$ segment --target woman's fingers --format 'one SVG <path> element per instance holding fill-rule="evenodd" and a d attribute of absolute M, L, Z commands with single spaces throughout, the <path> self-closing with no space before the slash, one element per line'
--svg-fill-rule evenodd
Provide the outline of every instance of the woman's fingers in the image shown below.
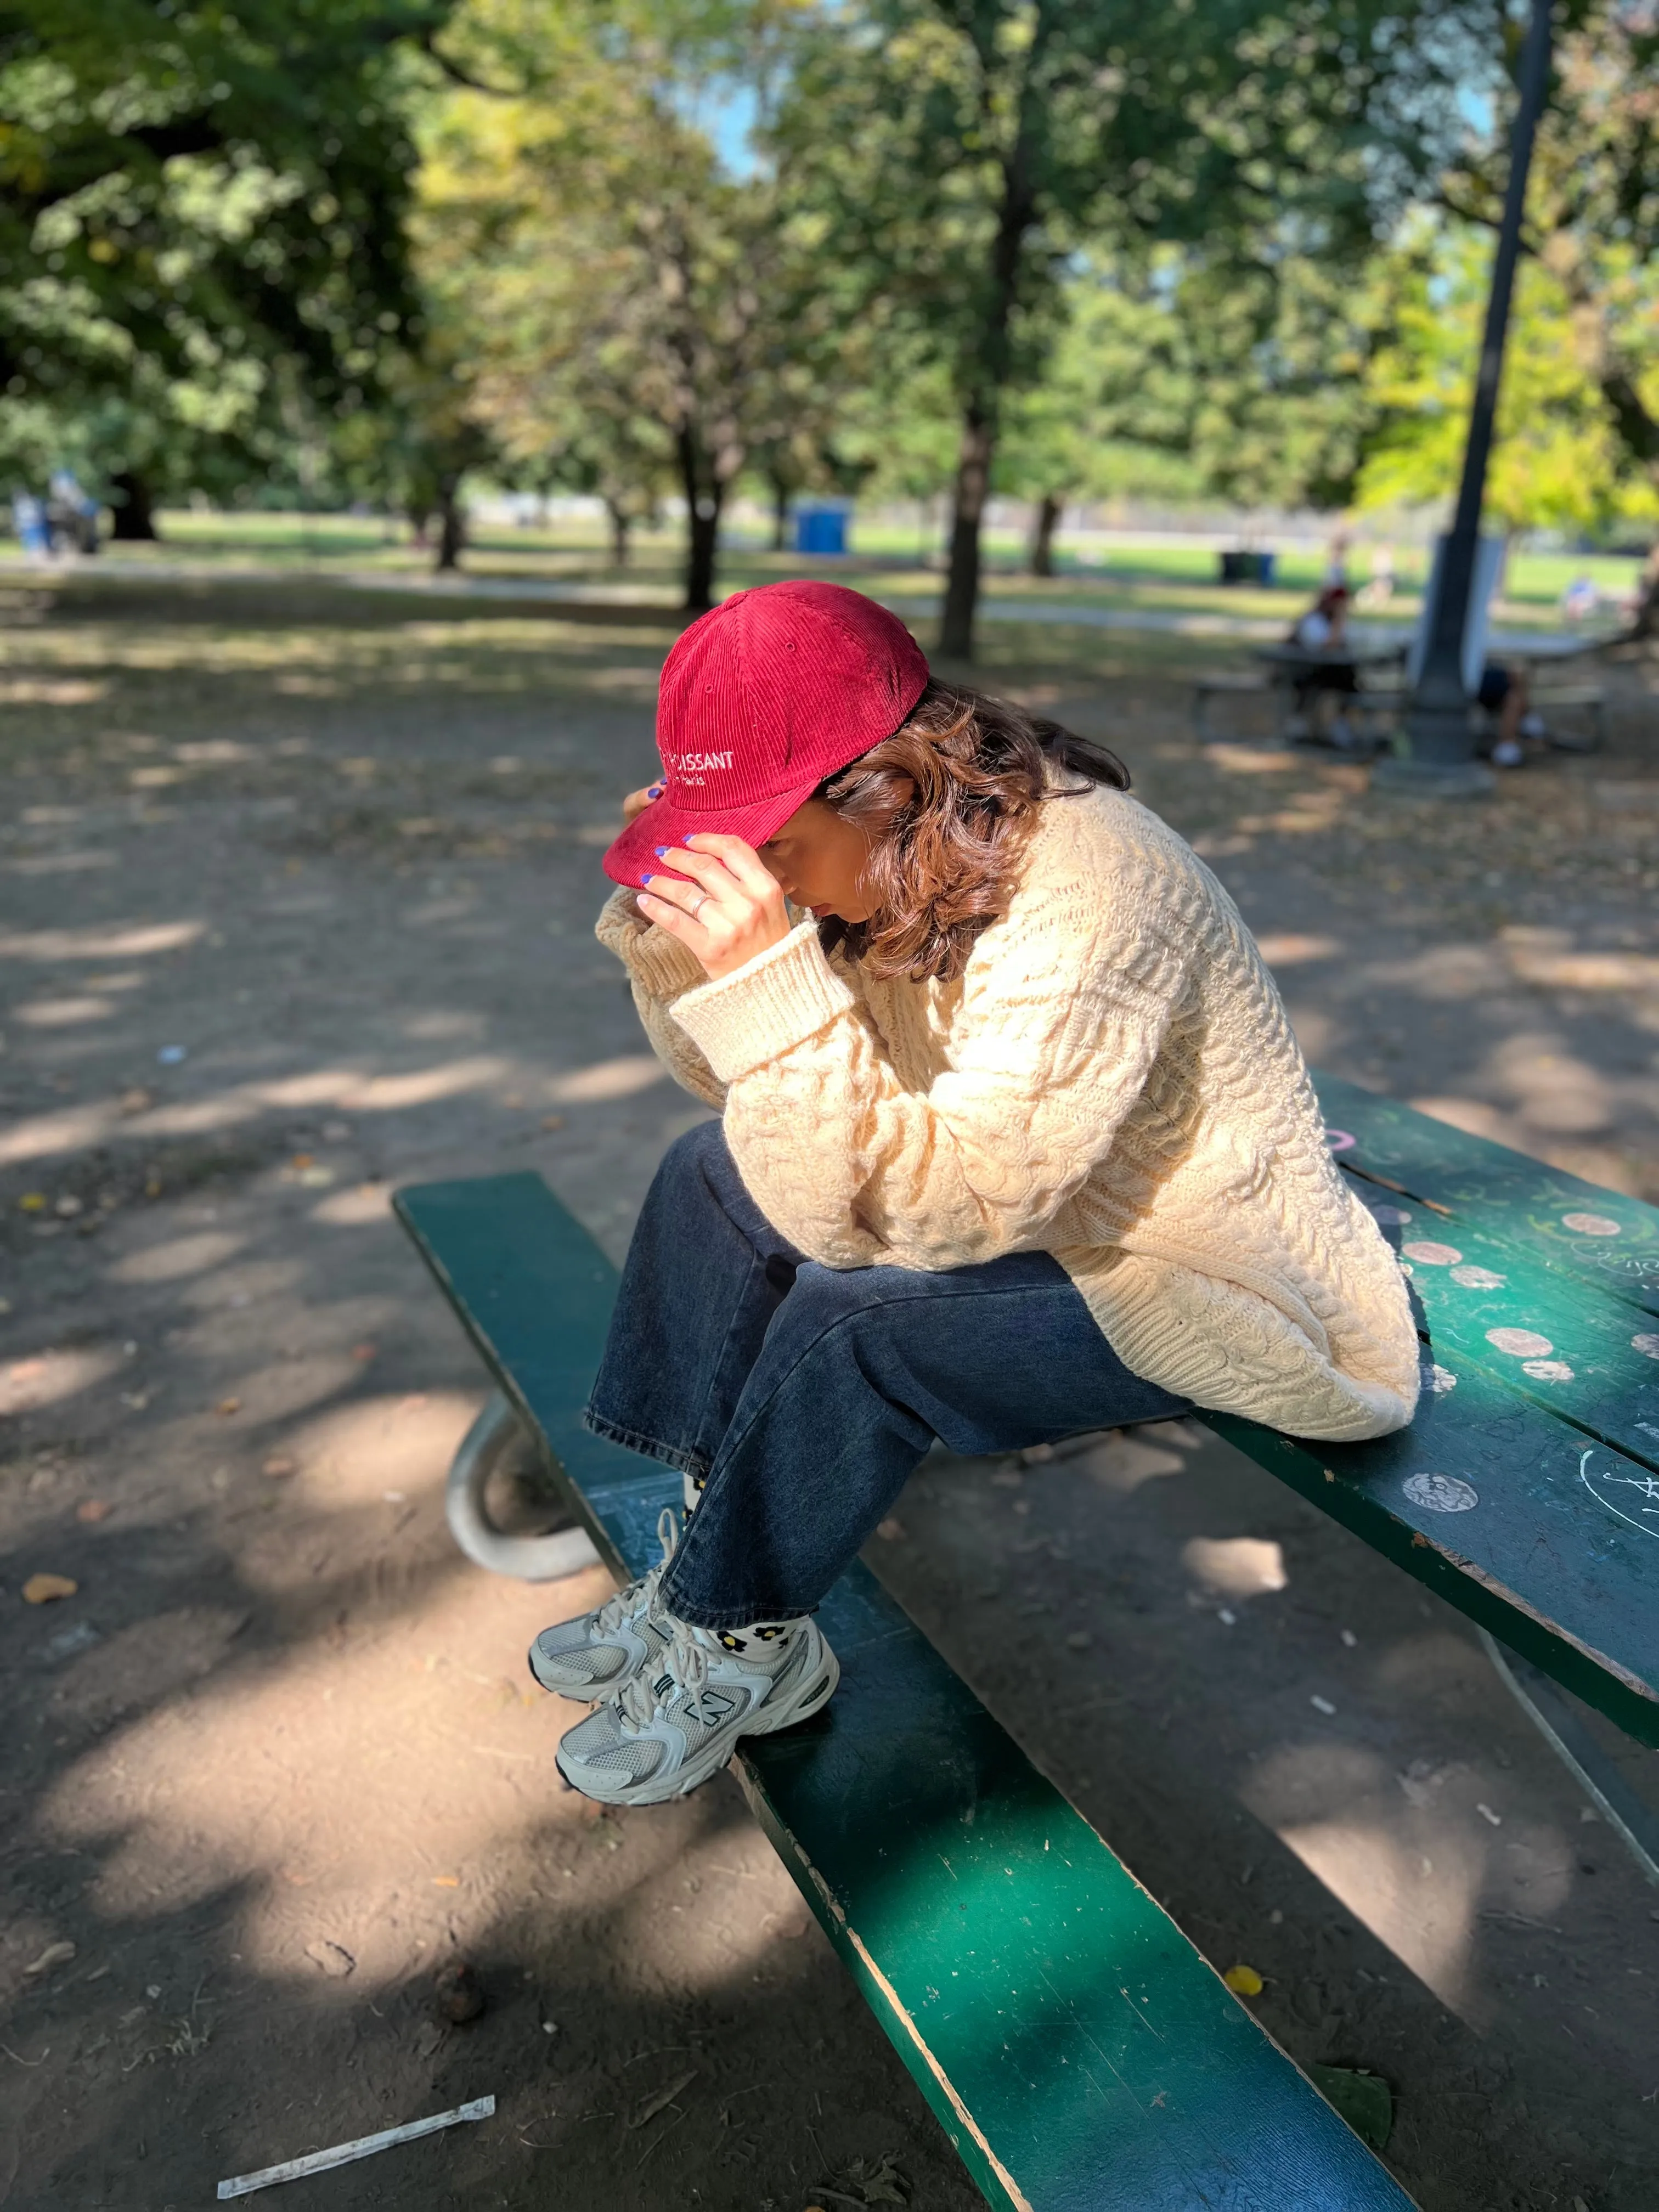
<path fill-rule="evenodd" d="M 665 898 L 642 890 L 636 896 L 639 908 L 647 919 L 684 942 L 701 956 L 708 943 L 708 933 L 688 911 Z"/>
<path fill-rule="evenodd" d="M 775 894 L 781 897 L 777 881 L 753 847 L 739 837 L 722 833 L 694 833 L 689 849 L 694 854 L 704 854 L 721 860 L 736 879 L 757 897 L 769 900 Z"/>
<path fill-rule="evenodd" d="M 662 795 L 664 786 L 659 781 L 647 787 L 630 792 L 624 797 L 622 808 L 624 823 L 630 823 Z"/>

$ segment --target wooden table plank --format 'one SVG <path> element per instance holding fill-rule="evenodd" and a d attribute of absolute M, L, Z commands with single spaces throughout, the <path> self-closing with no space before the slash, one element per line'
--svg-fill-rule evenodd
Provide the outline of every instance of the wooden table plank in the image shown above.
<path fill-rule="evenodd" d="M 1407 1205 L 1413 1200 L 1528 1254 L 1553 1272 L 1652 1314 L 1659 1314 L 1659 1208 L 1611 1191 L 1317 1071 L 1313 1079 L 1329 1127 L 1355 1141 L 1337 1149 L 1341 1164 L 1392 1184 Z M 1637 1322 L 1632 1333 L 1659 1336 Z M 1659 1362 L 1659 1340 L 1650 1356 Z"/>
<path fill-rule="evenodd" d="M 1462 1364 L 1481 1369 L 1495 1382 L 1584 1431 L 1584 1440 L 1604 1443 L 1659 1472 L 1659 1362 L 1642 1350 L 1646 1332 L 1632 1328 L 1632 1310 L 1625 1304 L 1539 1265 L 1522 1247 L 1501 1242 L 1468 1223 L 1413 1211 L 1375 1185 L 1356 1181 L 1353 1186 L 1406 1265 L 1433 1358 L 1444 1360 L 1455 1352 Z"/>
<path fill-rule="evenodd" d="M 827 1600 L 820 1618 L 844 1668 L 841 1691 L 817 1721 L 746 1749 L 738 1762 L 746 1794 L 787 1866 L 991 2203 L 1048 2212 L 1408 2212 L 1410 2200 L 1288 2061 L 1102 1840 L 1058 1796 L 860 1565 Z M 619 1571 L 638 1573 L 655 1558 L 655 1516 L 679 1486 L 666 1471 L 586 1437 L 578 1422 L 615 1289 L 610 1265 L 533 1175 L 400 1191 L 397 1210 L 501 1385 L 540 1427 L 584 1491 L 587 1519 Z"/>

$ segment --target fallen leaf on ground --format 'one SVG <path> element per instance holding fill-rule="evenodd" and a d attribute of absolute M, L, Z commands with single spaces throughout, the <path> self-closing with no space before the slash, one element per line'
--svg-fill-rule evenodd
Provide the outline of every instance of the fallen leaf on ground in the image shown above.
<path fill-rule="evenodd" d="M 542 1129 L 550 1132 L 562 1129 L 565 1125 L 565 1118 L 562 1115 L 554 1114 L 544 1117 L 541 1123 Z"/>
<path fill-rule="evenodd" d="M 1380 2152 L 1386 2147 L 1393 2125 L 1392 2094 L 1386 2081 L 1370 2071 L 1311 2064 L 1306 2069 L 1316 2087 L 1353 2130 L 1374 2150 Z"/>
<path fill-rule="evenodd" d="M 76 1520 L 90 1525 L 100 1522 L 107 1517 L 112 1509 L 108 1502 L 95 1498 L 82 1500 L 76 1509 Z"/>
<path fill-rule="evenodd" d="M 641 2100 L 627 2119 L 626 2125 L 630 2131 L 643 2126 L 673 2101 L 696 2077 L 698 2069 L 694 2068 L 676 2077 L 670 2084 Z"/>
<path fill-rule="evenodd" d="M 459 1887 L 459 1878 L 452 1875 L 433 1878 L 434 1886 L 454 1888 Z"/>
<path fill-rule="evenodd" d="M 32 1576 L 24 1583 L 21 1594 L 26 1603 L 38 1605 L 76 1595 L 79 1585 L 73 1578 L 49 1572 L 41 1572 Z"/>
<path fill-rule="evenodd" d="M 1262 1977 L 1249 1965 L 1238 1964 L 1228 1970 L 1223 1978 L 1226 1986 L 1236 1994 L 1245 1996 L 1254 1996 L 1261 1994 L 1265 1985 Z"/>
<path fill-rule="evenodd" d="M 371 1360 L 376 1356 L 378 1348 L 376 1345 L 371 1342 L 365 1342 L 354 1346 L 351 1356 L 356 1360 L 365 1362 Z"/>
<path fill-rule="evenodd" d="M 342 1946 L 328 1939 L 319 1939 L 306 1946 L 306 1954 L 329 1978 L 343 1978 L 354 1972 L 356 1961 L 354 1956 Z"/>
<path fill-rule="evenodd" d="M 229 1396 L 218 1402 L 216 1410 L 220 1416 L 227 1417 L 235 1414 L 240 1408 L 241 1401 L 237 1396 Z"/>
<path fill-rule="evenodd" d="M 18 1202 L 21 1210 L 28 1212 L 42 1212 L 46 1211 L 49 1202 L 46 1193 L 32 1192 L 22 1195 Z"/>
<path fill-rule="evenodd" d="M 76 1954 L 76 1946 L 72 1941 L 60 1940 L 49 1944 L 34 1960 L 22 1969 L 25 1978 L 37 1977 L 73 1960 Z"/>
<path fill-rule="evenodd" d="M 296 1472 L 297 1462 L 289 1455 L 278 1454 L 270 1455 L 263 1462 L 262 1472 L 266 1477 L 277 1478 L 289 1476 Z"/>

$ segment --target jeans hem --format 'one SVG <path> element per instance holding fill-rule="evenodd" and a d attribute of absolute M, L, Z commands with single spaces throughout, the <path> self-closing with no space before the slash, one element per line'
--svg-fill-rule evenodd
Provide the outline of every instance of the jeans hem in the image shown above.
<path fill-rule="evenodd" d="M 707 1472 L 702 1455 L 695 1450 L 672 1446 L 656 1438 L 605 1419 L 590 1405 L 584 1409 L 581 1418 L 584 1427 L 597 1436 L 683 1474 Z"/>

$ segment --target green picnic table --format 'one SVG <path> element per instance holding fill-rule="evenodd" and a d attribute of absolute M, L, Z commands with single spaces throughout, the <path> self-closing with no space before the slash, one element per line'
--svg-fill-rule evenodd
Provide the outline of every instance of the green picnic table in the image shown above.
<path fill-rule="evenodd" d="M 732 1766 L 761 1823 L 990 2204 L 1049 2212 L 1403 2212 L 1411 2201 L 1103 1842 L 1042 1777 L 861 1565 L 830 1593 L 821 1619 L 844 1668 L 839 1694 L 817 1720 L 743 1747 Z M 1397 1436 L 1351 1446 L 1310 1444 L 1219 1413 L 1208 1425 L 1480 1624 L 1558 1746 L 1594 1759 L 1553 1686 L 1562 1685 L 1647 1745 L 1659 1735 L 1659 1212 L 1330 1079 L 1318 1079 L 1334 1154 L 1412 1272 L 1427 1379 L 1417 1419 Z M 678 1502 L 678 1477 L 587 1433 L 580 1421 L 617 1289 L 613 1267 L 534 1173 L 412 1186 L 396 1194 L 397 1212 L 597 1552 L 621 1578 L 650 1565 L 660 1507 Z M 1640 1847 L 1643 1815 L 1607 1772 L 1594 1785 Z"/>

